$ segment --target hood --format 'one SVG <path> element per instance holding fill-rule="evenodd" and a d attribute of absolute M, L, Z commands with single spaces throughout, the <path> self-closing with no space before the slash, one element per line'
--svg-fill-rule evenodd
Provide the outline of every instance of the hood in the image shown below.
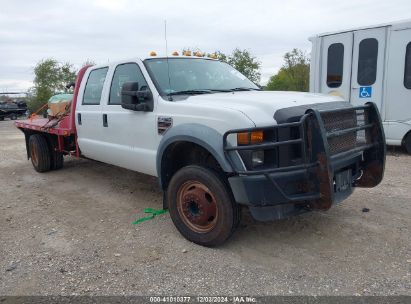
<path fill-rule="evenodd" d="M 280 109 L 304 105 L 340 101 L 344 101 L 341 97 L 329 95 L 300 92 L 259 91 L 246 91 L 242 92 L 219 93 L 199 95 L 190 96 L 186 99 L 181 100 L 176 102 L 188 103 L 216 107 L 217 109 L 222 107 L 240 111 L 252 120 L 256 126 L 261 126 L 273 123 L 274 113 Z"/>

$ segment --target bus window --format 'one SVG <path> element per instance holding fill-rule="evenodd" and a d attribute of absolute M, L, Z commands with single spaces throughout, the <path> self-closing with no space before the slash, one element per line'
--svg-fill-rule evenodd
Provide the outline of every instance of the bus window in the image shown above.
<path fill-rule="evenodd" d="M 326 82 L 328 87 L 333 88 L 337 88 L 341 86 L 343 79 L 343 74 L 344 52 L 344 45 L 341 43 L 335 43 L 330 45 L 328 49 L 327 66 L 327 80 Z"/>
<path fill-rule="evenodd" d="M 404 81 L 404 85 L 407 89 L 411 89 L 411 42 L 407 44 L 406 51 L 405 62 Z"/>
<path fill-rule="evenodd" d="M 377 67 L 378 51 L 378 41 L 374 38 L 368 38 L 361 41 L 359 45 L 358 71 L 357 76 L 357 81 L 359 85 L 364 86 L 369 86 L 374 84 L 376 80 Z"/>

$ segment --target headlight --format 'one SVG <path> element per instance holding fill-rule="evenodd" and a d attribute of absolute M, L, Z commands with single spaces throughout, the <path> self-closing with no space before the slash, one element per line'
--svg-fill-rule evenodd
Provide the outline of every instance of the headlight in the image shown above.
<path fill-rule="evenodd" d="M 251 148 L 253 149 L 240 150 L 239 153 L 245 165 L 248 170 L 252 170 L 264 166 L 265 158 L 265 150 L 255 150 L 255 148 Z M 247 132 L 237 133 L 237 145 L 240 146 L 256 145 L 257 144 L 263 143 L 264 139 L 264 135 L 263 131 L 253 131 L 251 132 Z"/>
<path fill-rule="evenodd" d="M 262 150 L 258 150 L 260 151 L 256 151 L 252 152 L 252 164 L 253 168 L 255 168 L 264 164 L 264 151 Z"/>

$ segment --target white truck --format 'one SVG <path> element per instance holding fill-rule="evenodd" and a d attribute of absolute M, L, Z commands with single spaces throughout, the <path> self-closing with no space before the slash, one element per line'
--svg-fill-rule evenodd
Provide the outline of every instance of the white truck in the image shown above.
<path fill-rule="evenodd" d="M 312 55 L 310 77 L 310 91 L 341 96 L 355 106 L 372 101 L 377 105 L 382 117 L 387 144 L 406 147 L 407 153 L 411 153 L 411 25 L 411 20 L 400 22 L 378 25 L 320 34 L 310 38 L 312 45 Z"/>
<path fill-rule="evenodd" d="M 55 119 L 39 118 L 16 122 L 16 126 L 25 133 L 28 157 L 37 171 L 44 172 L 61 168 L 63 164 L 63 155 L 74 155 L 104 162 L 157 177 L 164 194 L 163 207 L 168 208 L 174 224 L 184 237 L 193 242 L 207 246 L 219 245 L 228 238 L 239 224 L 242 206 L 248 207 L 256 220 L 273 220 L 313 210 L 326 210 L 349 196 L 355 187 L 374 187 L 382 180 L 385 162 L 385 142 L 379 113 L 374 102 L 355 107 L 336 96 L 291 92 L 265 92 L 225 62 L 203 57 L 175 56 L 171 57 L 150 57 L 82 68 L 78 73 L 70 112 L 66 116 Z"/>

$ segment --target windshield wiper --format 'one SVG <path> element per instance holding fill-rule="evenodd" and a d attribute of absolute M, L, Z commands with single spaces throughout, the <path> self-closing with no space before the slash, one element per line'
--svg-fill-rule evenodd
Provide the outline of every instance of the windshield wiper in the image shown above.
<path fill-rule="evenodd" d="M 229 89 L 232 91 L 260 91 L 262 90 L 258 88 L 254 88 L 240 87 L 236 87 L 238 88 Z"/>
<path fill-rule="evenodd" d="M 203 94 L 207 94 L 212 93 L 212 90 L 198 90 L 195 89 L 191 90 L 186 90 L 171 92 L 167 94 L 168 96 L 179 95 L 188 95 Z"/>
<path fill-rule="evenodd" d="M 260 91 L 261 89 L 254 88 L 240 87 L 236 87 L 238 88 L 228 89 L 198 89 L 184 90 L 172 92 L 171 92 L 166 95 L 170 97 L 172 96 L 177 95 L 190 95 L 205 94 L 209 94 L 219 92 L 227 92 L 246 91 Z"/>
<path fill-rule="evenodd" d="M 261 91 L 261 89 L 255 88 L 239 87 L 236 88 L 228 89 L 211 90 L 211 91 L 216 92 L 228 92 L 245 91 Z"/>

